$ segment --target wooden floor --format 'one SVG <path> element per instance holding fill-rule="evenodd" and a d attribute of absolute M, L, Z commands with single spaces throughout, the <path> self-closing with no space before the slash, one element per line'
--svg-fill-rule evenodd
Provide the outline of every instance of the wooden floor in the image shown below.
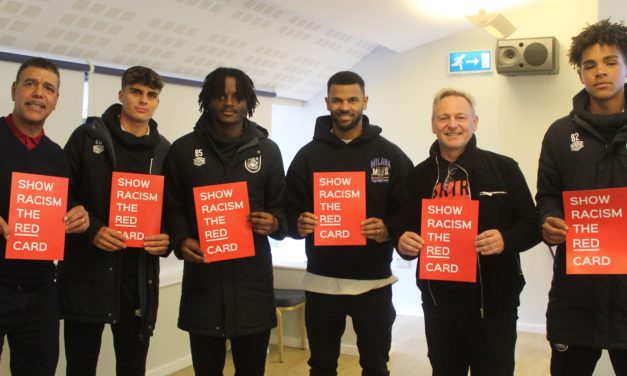
<path fill-rule="evenodd" d="M 427 356 L 426 342 L 424 336 L 423 318 L 419 317 L 398 316 L 394 325 L 392 350 L 390 356 L 389 368 L 392 375 L 431 375 L 431 368 Z M 549 374 L 550 349 L 543 334 L 519 333 L 516 352 L 516 375 L 525 376 L 545 376 Z M 267 360 L 266 371 L 266 376 L 293 376 L 308 375 L 308 367 L 307 362 L 309 355 L 308 350 L 285 347 L 284 363 L 278 363 L 277 346 L 271 345 Z M 354 356 L 341 355 L 339 360 L 338 375 L 343 376 L 360 376 L 361 372 L 358 357 Z M 234 375 L 232 362 L 229 354 L 223 375 Z M 170 376 L 190 376 L 194 375 L 191 367 L 175 373 Z"/>

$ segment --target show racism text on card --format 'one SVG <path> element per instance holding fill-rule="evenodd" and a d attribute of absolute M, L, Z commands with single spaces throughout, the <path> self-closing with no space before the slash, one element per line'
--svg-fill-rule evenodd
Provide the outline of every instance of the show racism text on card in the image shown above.
<path fill-rule="evenodd" d="M 6 259 L 48 260 L 63 260 L 64 256 L 65 232 L 65 223 L 63 218 L 67 211 L 68 178 L 12 172 L 9 218 L 10 235 L 6 245 Z"/>
<path fill-rule="evenodd" d="M 109 227 L 123 234 L 126 238 L 126 246 L 143 248 L 146 236 L 161 234 L 161 223 L 163 199 L 164 181 L 163 176 L 158 175 L 112 172 L 112 178 L 110 204 Z"/>
<path fill-rule="evenodd" d="M 627 228 L 626 210 L 627 206 L 627 188 L 611 188 L 605 189 L 574 191 L 563 191 L 563 197 L 565 221 L 569 228 L 566 239 L 566 274 L 627 274 L 627 255 L 624 235 Z"/>
<path fill-rule="evenodd" d="M 213 262 L 255 256 L 255 250 L 251 224 L 247 218 L 250 212 L 247 185 L 246 181 L 232 183 L 199 187 L 193 189 L 194 193 L 197 221 L 200 245 L 206 262 Z"/>
<path fill-rule="evenodd" d="M 366 218 L 366 206 L 365 171 L 357 172 L 314 172 L 314 211 L 318 218 L 318 225 L 314 232 L 314 244 L 317 246 L 366 245 L 366 238 L 362 233 L 361 224 Z"/>
<path fill-rule="evenodd" d="M 474 244 L 474 240 L 478 232 L 478 201 L 442 198 L 422 200 L 421 235 L 425 241 L 420 254 L 420 265 L 418 272 L 420 279 L 466 282 L 476 282 L 477 253 Z"/>

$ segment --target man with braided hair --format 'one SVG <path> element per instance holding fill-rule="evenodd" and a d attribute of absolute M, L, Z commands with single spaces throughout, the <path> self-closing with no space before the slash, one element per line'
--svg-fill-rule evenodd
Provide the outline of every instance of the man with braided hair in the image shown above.
<path fill-rule="evenodd" d="M 570 114 L 554 122 L 545 135 L 539 162 L 537 204 L 543 239 L 548 245 L 557 245 L 553 278 L 547 312 L 547 336 L 552 348 L 551 375 L 592 375 L 603 348 L 608 350 L 616 375 L 627 375 L 627 275 L 566 275 L 565 239 L 570 226 L 565 222 L 562 201 L 562 191 L 627 187 L 627 115 L 625 111 L 625 79 L 627 75 L 627 28 L 621 23 L 613 23 L 608 20 L 602 20 L 587 27 L 573 39 L 569 55 L 570 62 L 575 68 L 584 87 L 573 99 L 573 108 Z"/>
<path fill-rule="evenodd" d="M 193 131 L 174 142 L 165 163 L 165 196 L 166 220 L 176 256 L 185 261 L 178 326 L 189 333 L 192 361 L 196 375 L 222 375 L 226 357 L 226 339 L 230 341 L 236 375 L 263 375 L 271 329 L 276 325 L 272 258 L 268 236 L 280 241 L 287 231 L 284 197 L 285 191 L 285 179 L 282 159 L 278 146 L 268 138 L 268 131 L 249 119 L 259 104 L 253 82 L 247 74 L 238 69 L 219 67 L 206 77 L 198 101 L 201 113 Z M 206 263 L 200 246 L 192 188 L 243 181 L 247 183 L 250 208 L 249 219 L 253 232 L 254 256 Z"/>

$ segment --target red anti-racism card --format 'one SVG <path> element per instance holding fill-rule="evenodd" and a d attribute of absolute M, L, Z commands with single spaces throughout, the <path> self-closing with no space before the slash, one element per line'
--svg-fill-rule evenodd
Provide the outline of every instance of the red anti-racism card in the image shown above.
<path fill-rule="evenodd" d="M 211 262 L 255 256 L 255 250 L 251 224 L 248 219 L 250 212 L 247 185 L 246 181 L 224 184 L 199 187 L 193 187 L 200 245 L 206 262 Z"/>
<path fill-rule="evenodd" d="M 68 178 L 12 172 L 12 176 L 9 215 L 9 221 L 10 235 L 6 245 L 6 259 L 48 260 L 64 260 L 65 229 L 63 218 L 67 211 Z"/>
<path fill-rule="evenodd" d="M 366 238 L 362 233 L 361 224 L 366 218 L 366 200 L 365 171 L 357 172 L 314 172 L 314 211 L 318 218 L 319 223 L 314 232 L 314 246 L 366 245 Z"/>
<path fill-rule="evenodd" d="M 127 247 L 144 248 L 144 240 L 147 236 L 161 234 L 161 224 L 164 182 L 163 176 L 155 175 L 113 172 L 112 177 L 109 222 L 109 227 L 125 235 Z"/>
<path fill-rule="evenodd" d="M 444 198 L 422 200 L 422 220 L 421 224 L 422 236 L 425 242 L 420 253 L 419 279 L 467 282 L 476 282 L 477 254 L 474 241 L 478 233 L 478 201 Z"/>
<path fill-rule="evenodd" d="M 627 207 L 627 188 L 611 188 L 605 189 L 574 191 L 563 191 L 563 197 L 565 221 L 569 228 L 566 239 L 566 274 L 627 274 L 627 256 L 624 245 L 624 234 L 627 227 L 627 221 L 624 211 Z"/>

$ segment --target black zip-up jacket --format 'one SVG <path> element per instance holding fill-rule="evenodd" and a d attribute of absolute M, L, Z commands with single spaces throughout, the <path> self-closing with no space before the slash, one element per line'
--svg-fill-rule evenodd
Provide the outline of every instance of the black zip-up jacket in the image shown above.
<path fill-rule="evenodd" d="M 617 114 L 604 116 L 591 114 L 589 110 L 589 95 L 583 90 L 573 98 L 573 110 L 569 115 L 555 121 L 546 132 L 539 161 L 537 201 L 540 225 L 549 216 L 564 218 L 563 211 L 562 192 L 569 190 L 586 190 L 608 188 L 627 187 L 627 115 L 624 111 Z M 611 349 L 616 348 L 627 349 L 627 275 L 566 275 L 566 246 L 564 242 L 557 247 L 553 268 L 554 272 L 547 311 L 547 338 L 554 343 Z M 627 251 L 627 247 L 623 246 L 623 251 Z"/>
<path fill-rule="evenodd" d="M 158 305 L 159 279 L 159 258 L 137 249 L 132 249 L 116 252 L 110 252 L 99 249 L 92 244 L 92 240 L 101 228 L 108 225 L 112 172 L 117 170 L 118 161 L 114 151 L 112 136 L 105 122 L 119 126 L 120 104 L 114 104 L 100 117 L 89 117 L 84 125 L 78 127 L 70 137 L 64 149 L 69 160 L 75 189 L 74 196 L 89 211 L 90 225 L 84 236 L 79 236 L 66 246 L 65 260 L 59 263 L 58 277 L 61 317 L 77 321 L 109 323 L 119 322 L 120 285 L 121 281 L 121 252 L 137 251 L 139 256 L 138 269 L 138 291 L 143 323 L 142 337 L 152 335 L 155 325 Z M 159 140 L 155 147 L 152 173 L 159 175 L 170 144 L 163 136 L 158 135 Z M 149 124 L 151 132 L 157 132 L 157 125 L 152 119 Z"/>
<path fill-rule="evenodd" d="M 247 182 L 250 210 L 271 213 L 278 219 L 279 227 L 270 237 L 281 240 L 286 232 L 285 197 L 285 180 L 282 158 L 278 146 L 268 138 L 268 131 L 251 121 L 245 120 L 241 142 L 230 159 L 225 160 L 213 140 L 209 116 L 203 113 L 192 132 L 173 142 L 165 164 L 166 206 L 166 222 L 176 256 L 181 258 L 180 243 L 187 238 L 199 240 L 194 201 L 193 188 L 203 186 L 243 181 Z M 198 334 L 227 338 L 263 332 L 276 326 L 272 258 L 268 237 L 253 233 L 255 256 L 251 257 L 201 264 L 184 262 L 184 269 L 178 326 L 183 330 Z"/>
<path fill-rule="evenodd" d="M 511 158 L 477 148 L 474 134 L 462 155 L 454 162 L 467 173 L 471 199 L 479 201 L 478 233 L 491 229 L 499 229 L 504 241 L 504 250 L 501 254 L 486 256 L 478 255 L 477 281 L 474 285 L 469 283 L 417 279 L 417 284 L 421 291 L 423 303 L 433 305 L 442 304 L 446 305 L 461 301 L 465 301 L 478 307 L 484 315 L 516 308 L 519 304 L 519 296 L 525 283 L 520 263 L 519 253 L 525 251 L 539 243 L 540 239 L 537 229 L 536 213 L 532 197 L 523 175 L 516 162 Z M 403 204 L 401 210 L 394 216 L 392 225 L 394 244 L 397 245 L 401 235 L 406 231 L 411 231 L 421 234 L 422 198 L 432 198 L 434 188 L 439 180 L 439 146 L 436 140 L 430 150 L 430 157 L 415 167 L 403 183 L 399 194 Z M 413 258 L 400 255 L 408 260 Z"/>
<path fill-rule="evenodd" d="M 382 131 L 380 127 L 370 124 L 367 116 L 363 116 L 363 131 L 361 135 L 347 144 L 331 132 L 332 126 L 332 117 L 328 115 L 317 117 L 313 139 L 296 154 L 288 170 L 287 177 L 287 190 L 290 236 L 296 239 L 300 238 L 297 229 L 297 218 L 303 212 L 314 213 L 313 196 L 313 172 L 339 172 L 366 171 L 366 218 L 375 217 L 382 219 L 386 224 L 389 213 L 395 210 L 391 193 L 413 166 L 411 160 L 395 145 L 380 135 Z M 336 278 L 370 280 L 387 278 L 391 276 L 390 263 L 392 259 L 393 243 L 386 241 L 381 243 L 368 239 L 365 246 L 330 246 L 316 247 L 313 243 L 313 234 L 306 237 L 307 271 L 319 275 Z"/>

